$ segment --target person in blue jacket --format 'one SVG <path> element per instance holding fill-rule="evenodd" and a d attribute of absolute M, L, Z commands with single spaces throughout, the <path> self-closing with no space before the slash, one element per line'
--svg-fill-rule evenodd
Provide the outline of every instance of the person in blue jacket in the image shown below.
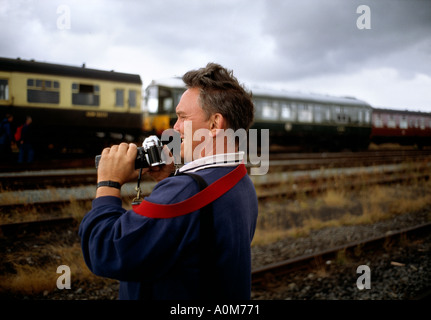
<path fill-rule="evenodd" d="M 11 145 L 14 141 L 12 126 L 12 123 L 14 118 L 12 114 L 6 114 L 4 118 L 0 123 L 0 162 L 10 162 L 12 157 L 12 149 Z"/>
<path fill-rule="evenodd" d="M 79 228 L 84 259 L 90 270 L 97 275 L 120 280 L 119 299 L 167 300 L 202 299 L 251 299 L 251 242 L 254 235 L 258 211 L 256 192 L 242 161 L 244 154 L 237 149 L 232 153 L 227 152 L 227 148 L 216 148 L 216 141 L 225 128 L 248 130 L 253 121 L 254 108 L 250 93 L 240 84 L 231 71 L 215 63 L 209 63 L 206 67 L 188 72 L 182 77 L 187 87 L 176 109 L 178 119 L 173 128 L 181 135 L 181 157 L 188 162 L 174 173 L 174 163 L 142 170 L 159 182 L 148 197 L 139 205 L 128 211 L 122 207 L 121 186 L 126 182 L 138 179 L 138 173 L 133 166 L 138 151 L 135 144 L 122 143 L 103 150 L 98 167 L 98 186 L 92 208 L 84 217 Z M 194 141 L 193 136 L 186 132 L 190 127 L 192 134 L 206 129 L 205 148 L 202 148 L 202 140 Z"/>

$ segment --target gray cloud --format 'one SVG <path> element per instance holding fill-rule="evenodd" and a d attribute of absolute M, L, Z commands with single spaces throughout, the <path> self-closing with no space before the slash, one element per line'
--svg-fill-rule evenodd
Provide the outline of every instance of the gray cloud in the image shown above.
<path fill-rule="evenodd" d="M 425 65 L 417 62 L 430 55 L 431 27 L 431 1 L 346 1 L 342 0 L 334 1 L 301 1 L 295 2 L 278 0 L 272 2 L 267 6 L 265 32 L 272 37 L 277 45 L 275 49 L 275 56 L 279 63 L 278 73 L 274 72 L 270 76 L 280 79 L 286 75 L 296 78 L 331 73 L 351 72 L 367 66 L 372 66 L 401 68 L 405 71 L 430 72 L 431 64 Z M 356 21 L 361 14 L 356 13 L 356 8 L 360 5 L 368 2 L 371 10 L 371 30 L 359 30 L 356 26 Z"/>

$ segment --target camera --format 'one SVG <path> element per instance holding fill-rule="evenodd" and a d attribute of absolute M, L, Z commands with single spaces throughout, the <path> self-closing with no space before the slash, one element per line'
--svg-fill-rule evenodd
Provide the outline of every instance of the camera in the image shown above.
<path fill-rule="evenodd" d="M 142 146 L 137 148 L 137 156 L 135 162 L 135 169 L 146 168 L 152 166 L 157 166 L 165 164 L 165 162 L 162 158 L 162 151 L 163 147 L 162 143 L 158 137 L 153 135 L 146 138 L 143 143 Z M 95 158 L 95 167 L 98 168 L 99 160 L 100 162 L 101 155 L 97 155 Z"/>

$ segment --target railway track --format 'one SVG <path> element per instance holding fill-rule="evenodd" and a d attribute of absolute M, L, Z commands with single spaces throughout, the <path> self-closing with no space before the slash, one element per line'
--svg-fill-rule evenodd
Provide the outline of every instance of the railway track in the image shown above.
<path fill-rule="evenodd" d="M 317 192 L 332 188 L 350 188 L 368 185 L 399 182 L 414 179 L 429 179 L 431 163 L 411 164 L 383 165 L 368 167 L 340 168 L 307 170 L 275 173 L 259 176 L 250 176 L 257 190 L 258 199 L 281 196 L 289 197 L 299 192 Z M 95 195 L 95 183 L 88 185 L 84 185 L 43 189 L 12 191 L 3 191 L 0 195 L 0 207 L 36 204 L 63 203 L 73 201 L 92 200 Z M 132 197 L 136 194 L 135 183 L 128 183 L 123 186 L 122 193 L 125 198 Z M 143 196 L 149 195 L 156 183 L 152 181 L 146 181 L 140 184 Z"/>
<path fill-rule="evenodd" d="M 418 168 L 424 171 L 419 171 L 417 166 L 413 172 L 406 171 L 402 166 L 394 166 L 379 168 L 380 172 L 374 167 L 368 170 L 367 174 L 373 177 L 363 178 L 364 172 L 362 167 L 359 171 L 351 169 L 339 169 L 331 174 L 327 172 L 325 177 L 312 175 L 322 172 L 303 172 L 294 177 L 278 174 L 274 177 L 266 178 L 262 181 L 253 178 L 259 200 L 283 196 L 283 198 L 292 197 L 297 193 L 322 192 L 327 189 L 342 189 L 369 186 L 375 184 L 385 184 L 401 182 L 406 180 L 429 179 L 431 164 Z M 0 194 L 0 208 L 7 212 L 14 207 L 25 206 L 37 204 L 41 205 L 43 209 L 48 211 L 53 207 L 73 201 L 91 201 L 95 195 L 94 186 L 83 186 L 72 188 L 64 188 L 52 190 L 37 190 L 25 191 L 25 196 L 16 192 Z M 77 222 L 73 217 L 60 217 L 56 218 L 40 219 L 33 221 L 28 221 L 0 224 L 0 232 L 5 236 L 41 233 L 45 230 L 55 230 Z M 123 196 L 135 196 L 134 183 L 123 185 Z M 140 185 L 144 195 L 148 195 L 155 186 L 156 182 L 147 182 Z M 348 178 L 342 181 L 334 182 L 331 178 L 341 172 L 348 173 Z"/>
<path fill-rule="evenodd" d="M 323 251 L 297 257 L 275 263 L 252 270 L 252 285 L 255 286 L 265 287 L 269 286 L 272 281 L 277 278 L 291 272 L 306 268 L 318 268 L 323 265 L 325 261 L 334 260 L 339 252 L 343 251 L 343 254 L 353 254 L 356 249 L 359 248 L 363 251 L 369 251 L 378 248 L 383 248 L 387 242 L 397 241 L 404 236 L 416 236 L 420 237 L 431 232 L 431 223 L 426 223 L 421 225 L 416 226 L 396 231 L 380 236 L 354 242 L 328 249 Z"/>
<path fill-rule="evenodd" d="M 56 218 L 46 219 L 31 221 L 11 223 L 4 224 L 0 224 L 0 236 L 4 238 L 14 238 L 31 237 L 36 236 L 44 232 L 52 232 L 59 231 L 72 228 L 77 225 L 77 221 L 72 217 L 62 217 L 60 218 Z"/>
<path fill-rule="evenodd" d="M 335 248 L 310 255 L 303 256 L 253 270 L 252 298 L 259 300 L 347 300 L 428 300 L 431 296 L 431 279 L 429 271 L 431 267 L 430 252 L 430 225 L 429 220 L 417 225 L 407 226 L 396 232 L 387 232 L 383 236 L 377 235 L 357 242 L 343 244 Z M 364 284 L 365 271 L 368 275 L 368 283 L 366 288 L 360 288 L 359 283 Z"/>
<path fill-rule="evenodd" d="M 257 190 L 258 198 L 264 198 L 278 196 L 290 196 L 298 192 L 322 191 L 329 187 L 336 187 L 343 188 L 364 185 L 364 177 L 372 177 L 367 179 L 367 184 L 386 183 L 391 183 L 409 179 L 428 178 L 431 165 L 431 156 L 423 155 L 412 162 L 405 162 L 375 165 L 371 166 L 340 166 L 330 161 L 331 167 L 324 167 L 318 158 L 318 163 L 302 160 L 272 160 L 270 164 L 272 170 L 264 175 L 254 175 L 250 176 Z M 4 191 L 0 192 L 0 207 L 34 204 L 69 202 L 73 200 L 90 200 L 94 198 L 95 194 L 96 171 L 92 168 L 83 168 L 85 169 L 49 170 L 32 172 L 0 173 L 0 182 Z M 136 194 L 135 189 L 136 183 L 128 183 L 123 186 L 122 193 L 125 198 L 132 197 Z M 142 195 L 149 195 L 156 183 L 152 181 L 146 180 L 141 183 Z M 308 169 L 297 170 L 290 170 L 285 167 L 298 165 L 298 161 L 303 162 L 301 166 Z M 353 165 L 357 165 L 359 160 L 355 158 Z M 340 177 L 349 177 L 342 182 Z M 385 160 L 395 161 L 390 157 Z M 367 156 L 366 161 L 372 161 Z M 318 164 L 319 169 L 315 169 Z M 295 161 L 293 165 L 291 161 Z"/>

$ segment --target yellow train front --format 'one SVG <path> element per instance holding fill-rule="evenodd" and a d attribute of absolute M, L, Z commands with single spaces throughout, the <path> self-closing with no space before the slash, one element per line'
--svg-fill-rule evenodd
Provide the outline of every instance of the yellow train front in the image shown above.
<path fill-rule="evenodd" d="M 154 80 L 149 84 L 145 91 L 144 106 L 145 104 L 144 129 L 145 132 L 152 131 L 152 133 L 160 136 L 163 131 L 174 126 L 176 119 L 176 112 L 175 110 L 180 100 L 182 95 L 186 89 L 184 84 L 181 78 L 167 78 L 169 79 Z"/>
<path fill-rule="evenodd" d="M 143 116 L 141 106 L 141 98 L 142 82 L 139 75 L 91 69 L 87 68 L 45 63 L 15 59 L 0 58 L 0 116 L 4 117 L 8 113 L 14 116 L 13 127 L 17 127 L 24 123 L 26 115 L 33 118 L 34 134 L 33 141 L 39 158 L 44 155 L 77 154 L 93 155 L 99 153 L 104 146 L 123 141 L 132 141 L 138 143 L 142 141 Z"/>

